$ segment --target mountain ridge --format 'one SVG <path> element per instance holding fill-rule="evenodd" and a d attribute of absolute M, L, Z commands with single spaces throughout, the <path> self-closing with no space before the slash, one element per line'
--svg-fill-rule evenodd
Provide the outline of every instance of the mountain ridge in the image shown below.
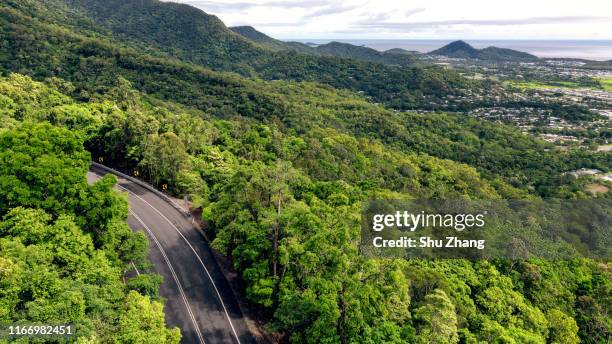
<path fill-rule="evenodd" d="M 302 43 L 291 41 L 286 42 L 271 37 L 257 30 L 253 26 L 246 25 L 240 26 L 227 27 L 232 31 L 246 38 L 267 48 L 275 51 L 286 50 L 293 50 L 306 53 L 317 53 L 314 48 Z"/>
<path fill-rule="evenodd" d="M 344 42 L 333 41 L 323 44 L 312 46 L 299 42 L 287 42 L 275 39 L 259 31 L 252 26 L 236 26 L 229 29 L 241 36 L 265 47 L 277 51 L 296 51 L 309 54 L 333 56 L 391 65 L 409 65 L 415 62 L 414 56 L 425 55 L 440 55 L 449 57 L 504 61 L 513 60 L 537 60 L 537 57 L 528 53 L 516 50 L 491 46 L 479 50 L 462 40 L 454 41 L 440 48 L 425 54 L 400 48 L 393 48 L 382 52 L 363 45 L 356 45 Z"/>
<path fill-rule="evenodd" d="M 429 55 L 440 55 L 455 58 L 468 58 L 486 60 L 538 60 L 538 57 L 528 53 L 516 50 L 491 46 L 483 49 L 477 49 L 461 39 L 450 43 L 440 48 L 427 53 Z"/>
<path fill-rule="evenodd" d="M 408 109 L 425 106 L 439 106 L 439 99 L 449 94 L 461 94 L 466 88 L 475 87 L 478 83 L 466 79 L 457 74 L 435 66 L 424 66 L 410 65 L 403 67 L 378 62 L 344 58 L 331 55 L 304 53 L 294 49 L 275 51 L 242 36 L 227 28 L 221 20 L 200 10 L 184 4 L 174 4 L 151 0 L 108 0 L 49 0 L 44 2 L 7 0 L 0 5 L 5 8 L 17 9 L 22 13 L 37 16 L 37 21 L 50 22 L 56 27 L 65 26 L 92 39 L 105 36 L 119 46 L 127 45 L 143 53 L 160 58 L 178 60 L 222 72 L 233 72 L 249 78 L 260 78 L 266 80 L 280 80 L 311 81 L 359 92 L 379 102 L 398 109 Z M 6 31 L 6 36 L 11 42 L 14 32 Z M 87 23 L 87 29 L 82 28 L 80 23 Z"/>
<path fill-rule="evenodd" d="M 380 52 L 372 48 L 364 46 L 359 46 L 347 43 L 333 41 L 326 44 L 318 45 L 315 49 L 322 54 L 330 55 L 343 58 L 349 58 L 367 61 L 392 65 L 398 65 L 402 66 L 412 64 L 416 61 L 408 54 L 401 54 L 384 52 Z"/>
<path fill-rule="evenodd" d="M 312 46 L 300 42 L 290 41 L 282 41 L 271 37 L 259 31 L 251 26 L 235 26 L 228 29 L 258 44 L 275 51 L 294 51 L 321 56 L 330 56 L 391 65 L 409 65 L 415 62 L 410 53 L 402 49 L 392 49 L 388 51 L 381 52 L 365 46 L 360 46 L 348 43 L 333 41 L 323 44 Z"/>

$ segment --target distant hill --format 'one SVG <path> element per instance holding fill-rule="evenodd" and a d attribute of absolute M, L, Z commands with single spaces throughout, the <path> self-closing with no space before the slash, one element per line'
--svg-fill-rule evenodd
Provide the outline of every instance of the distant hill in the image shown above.
<path fill-rule="evenodd" d="M 286 44 L 283 42 L 272 38 L 257 30 L 251 26 L 237 26 L 235 27 L 229 27 L 229 29 L 238 34 L 250 40 L 260 44 L 264 46 L 273 50 L 282 50 L 287 48 Z"/>
<path fill-rule="evenodd" d="M 603 69 L 612 70 L 612 60 L 604 61 L 591 61 L 585 60 L 586 64 L 582 67 L 597 69 Z"/>
<path fill-rule="evenodd" d="M 313 55 L 318 55 L 331 56 L 385 64 L 392 65 L 407 65 L 411 64 L 415 61 L 408 56 L 412 53 L 402 49 L 398 49 L 388 52 L 380 52 L 374 49 L 363 46 L 359 46 L 347 43 L 335 42 L 320 45 L 308 44 L 297 42 L 286 42 L 272 38 L 250 26 L 239 26 L 235 27 L 230 27 L 230 30 L 258 44 L 263 47 L 276 51 L 290 50 Z"/>
<path fill-rule="evenodd" d="M 347 43 L 335 42 L 331 42 L 326 44 L 317 46 L 315 50 L 324 55 L 329 55 L 338 57 L 355 59 L 386 64 L 397 65 L 408 65 L 413 63 L 414 59 L 408 54 L 404 54 L 381 52 L 371 48 L 363 46 L 358 46 Z"/>
<path fill-rule="evenodd" d="M 134 44 L 148 52 L 160 51 L 170 56 L 218 70 L 228 70 L 240 72 L 246 68 L 235 61 L 251 60 L 266 54 L 265 50 L 255 45 L 249 40 L 229 30 L 218 17 L 206 13 L 189 5 L 151 0 L 50 0 L 45 3 L 50 6 L 58 3 L 53 10 L 57 13 L 61 11 L 77 11 L 85 15 L 85 19 L 78 21 L 92 20 L 99 26 L 111 32 L 119 41 Z"/>
<path fill-rule="evenodd" d="M 311 81 L 326 84 L 333 87 L 361 92 L 375 101 L 397 109 L 409 109 L 425 107 L 437 108 L 443 106 L 440 100 L 448 95 L 462 94 L 466 89 L 481 86 L 456 73 L 434 66 L 412 65 L 406 66 L 375 50 L 363 47 L 342 46 L 355 53 L 351 58 L 341 58 L 342 50 L 327 46 L 327 54 L 317 53 L 318 48 L 310 48 L 309 54 L 290 47 L 308 47 L 304 44 L 285 43 L 290 49 L 274 51 L 263 44 L 280 44 L 247 28 L 240 31 L 265 43 L 259 43 L 229 29 L 216 17 L 188 5 L 152 0 L 48 0 L 42 1 L 2 0 L 0 4 L 0 43 L 0 50 L 7 54 L 0 62 L 0 68 L 4 71 L 23 71 L 23 65 L 18 62 L 25 58 L 35 60 L 28 65 L 39 63 L 57 64 L 68 54 L 61 50 L 47 51 L 47 47 L 38 45 L 39 39 L 23 42 L 24 38 L 37 37 L 35 33 L 56 28 L 62 32 L 72 32 L 87 38 L 90 43 L 73 45 L 62 49 L 80 48 L 71 58 L 76 59 L 66 65 L 38 69 L 46 71 L 52 70 L 68 73 L 81 61 L 73 56 L 83 57 L 87 61 L 103 64 L 126 63 L 116 60 L 108 51 L 97 46 L 103 40 L 120 49 L 132 49 L 138 53 L 173 63 L 179 62 L 192 64 L 222 72 L 232 72 L 243 76 L 271 80 Z M 33 29 L 27 35 L 22 33 L 24 28 L 36 24 L 49 26 Z M 396 55 L 399 61 L 407 61 L 409 56 Z M 152 87 L 138 80 L 137 87 Z M 71 74 L 61 74 L 69 80 L 76 76 Z M 108 81 L 114 80 L 113 75 L 105 75 Z M 32 69 L 31 74 L 40 73 Z"/>
<path fill-rule="evenodd" d="M 421 53 L 417 51 L 408 50 L 400 48 L 394 48 L 384 51 L 384 54 L 395 54 L 414 55 L 418 55 Z"/>
<path fill-rule="evenodd" d="M 473 47 L 467 43 L 461 40 L 459 40 L 450 43 L 440 48 L 429 53 L 431 55 L 440 55 L 449 57 L 462 58 L 479 58 L 479 50 Z"/>
<path fill-rule="evenodd" d="M 495 60 L 537 60 L 538 57 L 528 53 L 506 48 L 500 48 L 491 46 L 480 50 L 480 59 Z"/>
<path fill-rule="evenodd" d="M 251 26 L 237 26 L 228 28 L 238 34 L 252 41 L 261 45 L 266 48 L 276 51 L 285 50 L 292 50 L 307 53 L 316 53 L 315 49 L 308 45 L 298 42 L 286 42 L 279 40 L 273 38 L 257 30 Z"/>
<path fill-rule="evenodd" d="M 489 47 L 482 49 L 476 49 L 469 44 L 461 40 L 458 40 L 450 43 L 438 49 L 427 53 L 430 55 L 440 55 L 455 58 L 468 58 L 486 60 L 497 60 L 504 61 L 515 60 L 519 61 L 530 60 L 536 60 L 539 58 L 527 53 L 515 50 L 495 47 Z"/>

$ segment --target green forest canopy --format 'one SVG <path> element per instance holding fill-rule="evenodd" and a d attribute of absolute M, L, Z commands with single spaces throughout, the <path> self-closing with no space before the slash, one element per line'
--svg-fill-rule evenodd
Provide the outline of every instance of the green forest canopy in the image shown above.
<path fill-rule="evenodd" d="M 292 342 L 326 339 L 345 343 L 368 335 L 376 341 L 417 342 L 433 331 L 438 334 L 440 343 L 497 338 L 525 342 L 542 343 L 553 338 L 590 338 L 594 344 L 607 338 L 606 305 L 610 279 L 604 266 L 586 259 L 561 262 L 529 261 L 516 265 L 505 262 L 362 260 L 355 251 L 359 233 L 360 201 L 370 197 L 408 197 L 412 196 L 495 198 L 507 193 L 528 197 L 528 193 L 500 181 L 483 179 L 475 168 L 423 154 L 406 153 L 374 139 L 360 139 L 334 129 L 315 127 L 303 134 L 290 130 L 286 133 L 273 125 L 259 124 L 251 118 L 215 119 L 198 110 L 156 100 L 133 90 L 125 80 L 95 101 L 79 102 L 61 93 L 58 88 L 72 89 L 70 84 L 55 78 L 43 84 L 14 73 L 1 81 L 3 137 L 18 136 L 27 141 L 38 135 L 52 142 L 59 132 L 80 139 L 95 154 L 113 161 L 126 161 L 125 167 L 138 169 L 153 182 L 169 182 L 175 193 L 188 195 L 200 206 L 215 235 L 214 247 L 231 258 L 247 285 L 246 296 L 270 316 L 270 330 L 291 333 Z M 76 166 L 74 172 L 52 165 L 68 174 L 58 176 L 59 185 L 83 185 L 88 156 L 78 142 L 63 139 L 60 153 L 74 163 L 61 162 L 62 166 Z M 6 196 L 7 209 L 22 204 L 61 217 L 69 205 L 27 198 L 19 202 L 8 203 L 21 188 L 13 181 L 9 183 L 18 189 Z M 73 221 L 98 233 L 101 214 L 81 218 L 88 208 L 79 205 Z M 69 202 L 75 197 L 71 188 L 56 188 Z M 46 184 L 28 183 L 32 195 Z M 127 287 L 150 291 L 140 283 L 130 283 Z M 106 192 L 111 195 L 112 180 L 104 182 Z M 94 209 L 113 209 L 112 205 L 96 205 Z M 20 160 L 10 159 L 15 168 L 21 168 Z M 113 216 L 120 219 L 125 216 L 125 208 Z M 128 232 L 124 221 L 112 221 Z M 34 160 L 41 153 L 29 152 Z M 109 250 L 117 257 L 118 247 Z M 13 223 L 9 214 L 4 222 Z"/>
<path fill-rule="evenodd" d="M 582 166 L 610 170 L 610 156 L 579 149 L 560 151 L 513 128 L 450 114 L 422 114 L 392 111 L 352 92 L 366 87 L 389 99 L 399 99 L 409 107 L 421 104 L 420 91 L 398 98 L 375 81 L 381 75 L 363 79 L 358 86 L 326 85 L 344 70 L 352 70 L 356 63 L 340 59 L 318 60 L 295 53 L 274 55 L 275 79 L 299 79 L 268 81 L 225 72 L 223 68 L 207 65 L 185 50 L 182 62 L 165 57 L 161 48 L 139 33 L 100 31 L 98 20 L 71 21 L 58 15 L 75 4 L 100 2 L 51 1 L 44 4 L 37 1 L 9 2 L 0 6 L 0 65 L 5 76 L 0 80 L 0 160 L 0 216 L 0 262 L 9 267 L 0 284 L 2 320 L 55 319 L 77 323 L 86 337 L 103 342 L 122 341 L 145 342 L 149 335 L 177 342 L 178 331 L 165 329 L 156 290 L 160 281 L 153 276 L 121 284 L 121 272 L 129 261 L 145 264 L 146 240 L 126 227 L 126 202 L 111 191 L 112 177 L 88 187 L 84 178 L 90 156 L 127 171 L 137 170 L 153 184 L 167 183 L 175 195 L 187 195 L 202 211 L 217 250 L 230 257 L 245 283 L 245 296 L 261 311 L 270 331 L 295 343 L 403 342 L 418 343 L 606 343 L 610 336 L 610 264 L 587 259 L 553 262 L 534 259 L 522 262 L 447 260 L 365 260 L 357 254 L 361 202 L 370 198 L 518 198 L 541 197 L 586 198 L 585 179 L 576 180 L 562 173 Z M 58 275 L 56 293 L 73 290 L 76 310 L 66 312 L 51 304 L 45 314 L 34 307 L 60 298 L 42 287 L 23 284 L 31 255 L 22 253 L 31 247 L 42 269 Z M 89 257 L 99 257 L 93 278 L 78 275 L 80 264 L 91 264 Z M 308 78 L 287 76 L 294 64 L 314 66 Z M 122 20 L 142 21 L 140 12 L 121 11 Z M 79 246 L 67 250 L 66 233 L 79 237 Z M 403 76 L 412 81 L 428 69 L 420 69 Z M 377 65 L 363 64 L 364 70 L 389 70 Z M 334 61 L 323 69 L 320 61 Z M 441 87 L 455 87 L 442 79 Z M 96 274 L 106 274 L 102 284 Z"/>
<path fill-rule="evenodd" d="M 89 163 L 89 154 L 83 149 L 83 136 L 46 123 L 36 124 L 27 120 L 0 131 L 0 270 L 0 322 L 4 324 L 33 323 L 56 324 L 74 324 L 81 342 L 141 342 L 178 343 L 180 338 L 179 329 L 166 329 L 160 300 L 157 295 L 158 279 L 150 275 L 141 275 L 126 285 L 121 280 L 129 262 L 144 264 L 148 248 L 147 241 L 143 234 L 132 232 L 126 225 L 127 201 L 112 190 L 116 180 L 111 175 L 92 185 L 88 185 L 85 176 Z M 151 289 L 139 289 L 152 282 Z M 142 290 L 153 291 L 148 294 Z"/>

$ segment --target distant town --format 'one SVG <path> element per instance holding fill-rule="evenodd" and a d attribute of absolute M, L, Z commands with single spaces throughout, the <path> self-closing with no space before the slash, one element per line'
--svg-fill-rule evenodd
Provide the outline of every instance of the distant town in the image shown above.
<path fill-rule="evenodd" d="M 555 143 L 561 147 L 578 144 L 588 146 L 600 151 L 612 151 L 611 139 L 612 101 L 612 69 L 609 64 L 583 60 L 569 59 L 535 59 L 530 61 L 500 60 L 492 60 L 464 57 L 454 57 L 426 54 L 417 58 L 454 70 L 471 79 L 501 81 L 504 87 L 500 87 L 493 83 L 486 93 L 475 93 L 469 89 L 463 96 L 448 95 L 444 102 L 447 106 L 455 104 L 459 110 L 467 104 L 484 104 L 466 112 L 477 118 L 514 124 L 527 134 L 533 134 L 546 141 Z"/>

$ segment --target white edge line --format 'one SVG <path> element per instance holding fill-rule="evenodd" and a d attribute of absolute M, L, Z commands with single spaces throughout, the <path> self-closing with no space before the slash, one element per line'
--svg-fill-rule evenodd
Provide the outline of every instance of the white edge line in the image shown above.
<path fill-rule="evenodd" d="M 132 266 L 135 270 L 135 271 L 137 274 L 137 276 L 140 276 L 140 272 L 139 271 L 135 265 L 133 261 L 130 261 L 130 262 Z"/>
<path fill-rule="evenodd" d="M 130 191 L 126 188 L 118 184 L 117 186 L 125 190 L 133 195 L 145 203 L 154 210 L 170 224 L 175 230 L 183 239 L 193 252 L 196 257 L 204 269 L 213 286 L 225 313 L 233 333 L 238 343 L 240 344 L 240 341 L 232 322 L 226 307 L 223 301 L 219 291 L 210 274 L 208 270 L 200 257 L 193 247 L 176 226 L 165 216 L 157 209 L 148 202 L 138 195 Z"/>
<path fill-rule="evenodd" d="M 159 242 L 153 233 L 150 229 L 135 212 L 130 209 L 129 211 L 140 224 L 145 228 L 152 238 L 160 251 L 164 259 L 170 270 L 174 280 L 177 285 L 182 298 L 184 302 L 188 312 L 196 331 L 200 341 L 200 343 L 205 344 L 204 340 L 198 326 L 193 313 L 177 275 L 168 258 L 164 250 Z"/>
<path fill-rule="evenodd" d="M 198 260 L 205 271 L 218 297 L 231 328 L 235 338 L 239 344 L 241 343 L 232 322 L 226 307 L 223 301 L 219 291 L 210 273 L 203 262 L 201 258 L 198 254 L 193 247 L 176 226 L 164 215 L 156 208 L 154 207 L 148 202 L 138 195 L 124 187 L 118 184 L 116 186 L 120 188 L 133 195 L 142 201 L 150 207 L 168 222 L 171 226 L 182 238 L 185 242 L 190 248 Z M 120 176 L 115 176 L 119 178 L 126 180 Z"/>

